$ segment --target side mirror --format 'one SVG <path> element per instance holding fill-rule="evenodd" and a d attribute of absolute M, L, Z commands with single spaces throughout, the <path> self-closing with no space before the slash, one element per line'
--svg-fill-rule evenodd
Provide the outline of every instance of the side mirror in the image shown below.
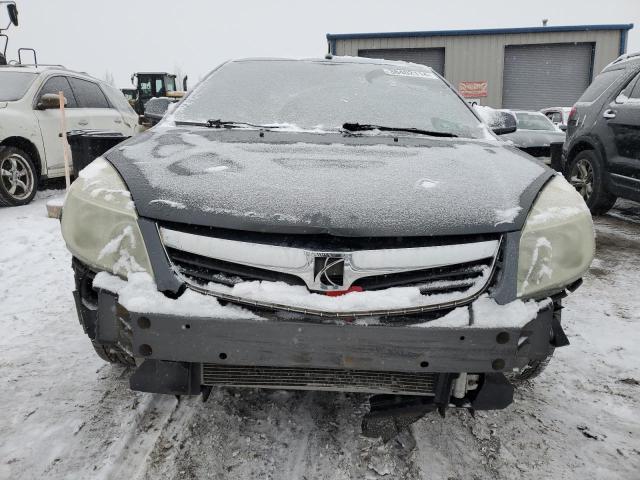
<path fill-rule="evenodd" d="M 625 104 L 628 99 L 628 97 L 622 93 L 621 93 L 616 97 L 615 102 L 617 104 Z"/>
<path fill-rule="evenodd" d="M 16 5 L 12 3 L 7 5 L 7 9 L 9 17 L 11 22 L 14 26 L 18 26 L 18 10 Z"/>
<path fill-rule="evenodd" d="M 497 135 L 501 135 L 515 132 L 517 129 L 517 122 L 516 118 L 512 113 L 501 111 L 495 111 L 490 121 L 489 125 L 493 132 Z"/>
<path fill-rule="evenodd" d="M 562 131 L 566 131 L 567 129 L 567 125 L 563 124 L 557 124 L 558 128 Z"/>
<path fill-rule="evenodd" d="M 41 96 L 36 106 L 37 109 L 41 110 L 52 109 L 56 109 L 60 107 L 59 97 L 57 94 L 49 93 Z M 65 97 L 64 103 L 66 107 L 67 100 Z"/>

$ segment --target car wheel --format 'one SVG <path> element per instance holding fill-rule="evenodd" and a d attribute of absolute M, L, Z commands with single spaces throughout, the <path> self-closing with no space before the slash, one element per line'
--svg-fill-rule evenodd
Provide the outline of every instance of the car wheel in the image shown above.
<path fill-rule="evenodd" d="M 593 215 L 600 215 L 605 213 L 611 209 L 616 201 L 616 197 L 607 191 L 604 184 L 604 171 L 602 163 L 598 154 L 592 150 L 586 150 L 577 154 L 569 166 L 569 181 L 582 196 Z"/>
<path fill-rule="evenodd" d="M 37 180 L 38 176 L 34 165 L 29 155 L 25 152 L 17 148 L 12 147 L 0 148 L 0 206 L 16 206 L 28 204 L 35 196 L 37 189 Z"/>
<path fill-rule="evenodd" d="M 98 356 L 103 360 L 110 363 L 123 365 L 126 366 L 135 366 L 135 359 L 121 349 L 116 346 L 106 346 L 92 341 L 93 348 Z"/>

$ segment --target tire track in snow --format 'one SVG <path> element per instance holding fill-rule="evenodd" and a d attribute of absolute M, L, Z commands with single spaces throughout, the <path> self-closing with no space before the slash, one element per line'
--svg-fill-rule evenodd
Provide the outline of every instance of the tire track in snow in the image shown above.
<path fill-rule="evenodd" d="M 107 451 L 108 460 L 105 466 L 96 472 L 95 479 L 108 479 L 119 478 L 136 479 L 141 477 L 146 471 L 147 461 L 159 438 L 174 412 L 179 408 L 180 404 L 174 397 L 149 394 L 145 394 L 141 403 L 136 406 L 133 418 L 125 418 L 122 425 L 129 424 L 123 435 Z"/>
<path fill-rule="evenodd" d="M 299 433 L 301 434 L 297 439 L 297 445 L 293 452 L 285 469 L 283 477 L 288 479 L 297 480 L 303 478 L 302 473 L 305 467 L 305 459 L 309 443 L 309 436 L 313 428 L 311 415 L 309 409 L 312 402 L 311 395 L 306 394 L 304 400 L 297 407 L 292 416 L 305 420 L 302 428 Z"/>

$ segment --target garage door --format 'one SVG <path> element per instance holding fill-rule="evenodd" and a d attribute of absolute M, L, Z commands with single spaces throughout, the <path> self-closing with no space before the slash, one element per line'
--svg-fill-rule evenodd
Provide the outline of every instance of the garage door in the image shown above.
<path fill-rule="evenodd" d="M 522 45 L 505 47 L 503 82 L 503 108 L 536 110 L 547 107 L 558 106 L 572 106 L 591 82 L 593 44 L 589 43 L 570 44 Z"/>
<path fill-rule="evenodd" d="M 416 63 L 429 66 L 439 74 L 444 76 L 444 48 L 421 49 L 419 48 L 410 48 L 408 49 L 367 49 L 359 50 L 358 55 L 362 57 L 374 58 L 390 60 L 398 60 Z"/>

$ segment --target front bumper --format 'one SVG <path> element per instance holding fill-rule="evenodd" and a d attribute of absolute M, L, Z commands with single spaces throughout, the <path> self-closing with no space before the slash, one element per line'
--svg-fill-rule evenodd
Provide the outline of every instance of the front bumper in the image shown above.
<path fill-rule="evenodd" d="M 472 325 L 453 327 L 444 326 L 368 325 L 349 323 L 243 318 L 230 319 L 169 313 L 146 313 L 130 311 L 119 304 L 116 293 L 91 288 L 91 272 L 76 264 L 76 304 L 80 320 L 88 336 L 99 344 L 116 346 L 137 359 L 140 365 L 131 378 L 131 387 L 136 390 L 176 394 L 198 394 L 205 388 L 219 385 L 347 391 L 412 395 L 445 396 L 448 402 L 453 383 L 460 373 L 495 375 L 523 368 L 532 361 L 544 359 L 566 340 L 560 326 L 560 311 L 553 302 L 541 302 L 536 318 L 521 326 L 487 328 Z M 494 403 L 485 401 L 485 408 L 501 408 L 511 402 Z"/>

